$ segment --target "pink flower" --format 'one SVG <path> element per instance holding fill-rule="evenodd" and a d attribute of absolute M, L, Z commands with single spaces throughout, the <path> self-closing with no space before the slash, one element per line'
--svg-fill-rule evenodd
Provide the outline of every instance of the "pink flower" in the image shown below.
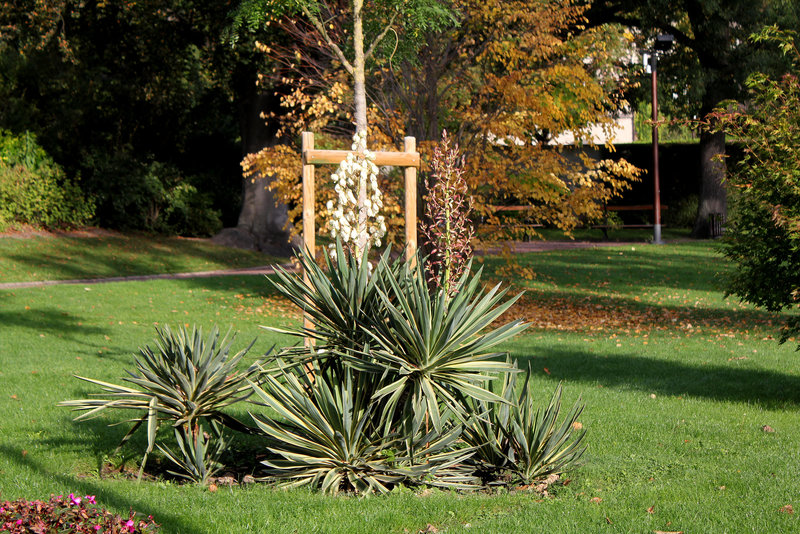
<path fill-rule="evenodd" d="M 96 531 L 100 531 L 101 527 L 102 529 L 101 525 L 96 525 L 92 528 Z"/>
<path fill-rule="evenodd" d="M 81 501 L 81 499 L 80 497 L 76 497 L 73 493 L 69 493 L 69 498 L 72 504 L 78 506 L 76 505 L 80 505 Z"/>
<path fill-rule="evenodd" d="M 125 524 L 125 528 L 126 526 L 128 530 L 128 532 L 133 533 L 135 529 L 135 525 L 133 520 L 129 519 Z"/>
<path fill-rule="evenodd" d="M 20 525 L 24 522 L 23 521 L 22 519 L 18 519 L 15 523 L 16 525 Z"/>
<path fill-rule="evenodd" d="M 96 504 L 96 500 L 95 496 L 91 495 L 92 496 L 88 495 L 83 498 L 87 499 L 85 500 L 91 504 Z"/>

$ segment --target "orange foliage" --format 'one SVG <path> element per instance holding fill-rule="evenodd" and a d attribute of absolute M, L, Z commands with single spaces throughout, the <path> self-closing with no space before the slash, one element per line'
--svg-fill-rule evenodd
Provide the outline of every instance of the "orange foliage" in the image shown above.
<path fill-rule="evenodd" d="M 404 58 L 395 65 L 389 60 L 374 65 L 368 82 L 372 89 L 372 105 L 369 109 L 369 143 L 372 150 L 397 150 L 405 134 L 416 135 L 423 162 L 422 175 L 443 126 L 453 133 L 466 156 L 466 177 L 474 202 L 473 220 L 483 226 L 483 236 L 496 237 L 507 226 L 533 233 L 533 224 L 544 224 L 568 230 L 602 218 L 602 205 L 621 193 L 640 172 L 625 161 L 595 161 L 581 151 L 547 144 L 567 131 L 590 145 L 589 128 L 594 124 L 610 130 L 610 114 L 621 105 L 611 96 L 625 81 L 614 67 L 619 51 L 612 43 L 625 42 L 621 35 L 582 29 L 584 6 L 570 0 L 511 0 L 507 1 L 457 0 L 454 6 L 460 18 L 460 26 L 425 37 L 415 62 Z M 304 129 L 314 131 L 318 148 L 344 148 L 349 145 L 352 91 L 345 73 L 332 60 L 324 71 L 317 60 L 311 68 L 298 70 L 298 77 L 281 79 L 293 89 L 281 97 L 285 115 L 265 117 L 280 124 L 279 137 L 294 141 Z M 294 143 L 268 148 L 243 160 L 246 176 L 275 175 L 271 186 L 290 207 L 290 221 L 301 222 L 300 155 Z M 402 181 L 398 173 L 387 172 L 380 176 L 385 197 L 389 241 L 402 234 Z M 327 215 L 324 203 L 333 197 L 327 169 L 317 167 L 317 227 L 324 231 Z M 498 206 L 526 206 L 524 211 L 498 211 Z M 302 60 L 299 54 L 288 63 Z"/>

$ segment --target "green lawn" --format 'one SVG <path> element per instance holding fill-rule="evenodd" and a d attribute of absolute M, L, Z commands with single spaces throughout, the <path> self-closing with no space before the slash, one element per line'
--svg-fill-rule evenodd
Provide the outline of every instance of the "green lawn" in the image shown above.
<path fill-rule="evenodd" d="M 161 521 L 164 533 L 273 532 L 419 532 L 431 525 L 441 532 L 766 532 L 786 532 L 798 529 L 797 517 L 779 510 L 786 505 L 800 506 L 800 426 L 796 417 L 800 399 L 800 366 L 793 342 L 780 346 L 774 340 L 781 318 L 722 298 L 717 274 L 730 270 L 713 243 L 684 243 L 664 246 L 643 245 L 518 255 L 520 269 L 533 268 L 535 279 L 513 278 L 515 287 L 529 290 L 518 314 L 534 313 L 536 327 L 506 346 L 514 358 L 530 365 L 543 402 L 561 381 L 568 405 L 580 395 L 587 406 L 580 420 L 588 429 L 588 451 L 581 467 L 569 473 L 570 484 L 554 488 L 550 499 L 527 493 L 467 495 L 437 491 L 370 498 L 327 497 L 308 491 L 282 492 L 260 485 L 209 492 L 194 486 L 98 477 L 98 469 L 126 430 L 105 425 L 106 419 L 74 424 L 68 411 L 54 406 L 60 400 L 85 397 L 93 388 L 71 377 L 72 373 L 116 381 L 131 364 L 131 352 L 154 338 L 153 323 L 218 323 L 223 330 L 231 325 L 240 332 L 235 349 L 258 337 L 251 358 L 286 340 L 258 328 L 298 320 L 269 289 L 262 276 L 58 286 L 0 291 L 0 409 L 8 416 L 0 420 L 0 490 L 3 498 L 45 498 L 51 493 L 97 494 L 98 502 L 121 513 L 132 507 Z M 21 253 L 0 249 L 3 271 L 24 272 L 28 261 Z M 84 273 L 109 264 L 105 258 L 92 259 L 91 247 L 85 247 Z M 142 250 L 135 256 L 140 265 L 154 265 L 162 261 Z M 490 257 L 484 263 L 491 273 L 504 265 Z M 61 278 L 76 277 L 68 269 Z"/>
<path fill-rule="evenodd" d="M 43 236 L 27 238 L 0 237 L 0 282 L 9 282 L 98 278 L 167 273 L 207 271 L 267 265 L 281 260 L 252 251 L 237 250 L 234 254 L 229 249 L 214 245 L 205 240 L 137 235 L 102 235 L 97 237 L 63 237 Z"/>

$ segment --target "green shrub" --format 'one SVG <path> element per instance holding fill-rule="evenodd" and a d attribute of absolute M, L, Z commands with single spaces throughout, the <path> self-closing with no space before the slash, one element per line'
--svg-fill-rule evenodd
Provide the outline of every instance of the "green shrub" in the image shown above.
<path fill-rule="evenodd" d="M 134 534 L 156 533 L 159 527 L 150 516 L 145 520 L 138 517 L 132 510 L 126 518 L 95 506 L 95 497 L 88 495 L 82 498 L 70 493 L 68 496 L 51 496 L 48 502 L 37 500 L 31 501 L 21 500 L 0 502 L 0 531 L 16 534 L 30 533 L 49 534 L 69 533 L 80 534 L 103 534 L 107 533 Z"/>
<path fill-rule="evenodd" d="M 729 173 L 728 178 L 734 210 L 727 226 L 724 253 L 735 263 L 736 269 L 729 282 L 727 291 L 743 300 L 772 311 L 797 310 L 800 299 L 800 135 L 800 54 L 790 33 L 785 33 L 771 27 L 756 35 L 753 39 L 775 41 L 794 64 L 793 71 L 776 80 L 763 74 L 754 74 L 747 79 L 750 101 L 746 108 L 734 102 L 710 115 L 709 124 L 741 140 L 744 149 L 742 159 Z M 782 341 L 800 333 L 800 315 L 791 314 L 782 333 Z"/>
<path fill-rule="evenodd" d="M 207 236 L 215 234 L 221 227 L 220 212 L 213 209 L 210 197 L 198 189 L 192 182 L 199 181 L 199 177 L 186 175 L 175 165 L 132 154 L 127 151 L 112 154 L 100 153 L 88 153 L 83 161 L 86 167 L 87 185 L 97 199 L 97 217 L 102 225 L 114 228 L 191 236 Z"/>
<path fill-rule="evenodd" d="M 27 132 L 20 136 L 16 136 L 5 130 L 0 130 L 0 231 L 12 225 L 23 224 L 46 228 L 59 227 L 73 227 L 87 224 L 94 215 L 94 204 L 92 200 L 85 198 L 79 187 L 65 177 L 63 171 L 36 142 L 35 136 Z"/>

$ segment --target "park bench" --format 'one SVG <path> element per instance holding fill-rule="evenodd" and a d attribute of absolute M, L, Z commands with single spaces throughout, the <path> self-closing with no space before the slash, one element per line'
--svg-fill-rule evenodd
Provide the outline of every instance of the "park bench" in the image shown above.
<path fill-rule="evenodd" d="M 608 228 L 652 228 L 654 224 L 624 224 L 620 225 L 608 224 L 608 212 L 630 212 L 635 211 L 652 212 L 654 208 L 653 204 L 647 205 L 626 205 L 614 206 L 604 205 L 603 208 L 605 223 L 592 225 L 591 228 L 602 229 L 605 237 L 608 238 Z M 523 212 L 532 209 L 532 206 L 518 205 L 510 205 L 506 206 L 490 206 L 495 213 L 508 212 Z M 523 224 L 503 225 L 500 227 L 521 228 L 541 228 L 545 225 L 537 224 L 521 223 Z M 661 211 L 668 209 L 668 206 L 661 204 Z"/>

